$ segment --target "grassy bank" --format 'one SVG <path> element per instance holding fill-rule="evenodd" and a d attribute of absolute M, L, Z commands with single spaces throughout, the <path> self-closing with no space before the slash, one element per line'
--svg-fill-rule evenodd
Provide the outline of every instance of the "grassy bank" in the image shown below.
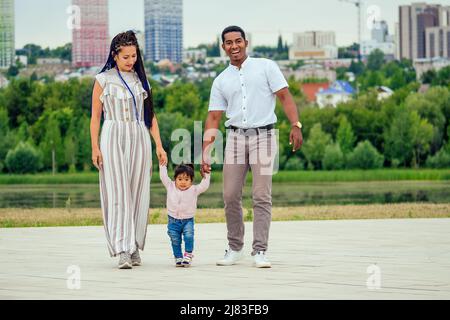
<path fill-rule="evenodd" d="M 332 171 L 281 171 L 273 176 L 273 182 L 343 182 L 366 181 L 392 181 L 413 180 L 422 181 L 427 180 L 431 181 L 450 180 L 450 169 L 380 169 L 378 170 L 354 170 Z M 17 184 L 98 184 L 98 173 L 95 172 L 71 174 L 65 173 L 59 173 L 54 176 L 50 173 L 45 173 L 30 175 L 10 175 L 4 174 L 0 175 L 0 185 Z M 214 171 L 212 177 L 212 181 L 217 182 L 222 181 L 222 172 Z M 159 180 L 158 172 L 155 171 L 152 180 Z M 251 173 L 246 177 L 249 183 L 251 180 Z M 199 178 L 199 173 L 197 172 L 197 178 Z"/>
<path fill-rule="evenodd" d="M 318 220 L 364 219 L 434 218 L 450 218 L 450 204 L 405 203 L 407 204 L 345 205 L 315 206 L 289 207 L 278 207 L 272 209 L 273 221 Z M 65 209 L 0 209 L 0 228 L 21 227 L 79 226 L 102 226 L 102 215 L 100 209 L 73 209 L 69 211 Z M 198 209 L 196 216 L 196 223 L 206 223 L 225 222 L 224 209 Z M 167 216 L 164 208 L 150 210 L 149 224 L 167 224 Z M 252 221 L 252 212 L 248 209 L 244 209 L 244 221 Z"/>

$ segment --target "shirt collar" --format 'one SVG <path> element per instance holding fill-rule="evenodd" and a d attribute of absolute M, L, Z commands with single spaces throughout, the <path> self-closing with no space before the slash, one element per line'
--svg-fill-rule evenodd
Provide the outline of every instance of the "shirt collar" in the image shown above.
<path fill-rule="evenodd" d="M 247 64 L 248 64 L 250 59 L 251 59 L 250 55 L 247 55 L 247 57 L 244 61 L 241 66 L 241 69 L 244 69 Z M 236 66 L 232 65 L 230 61 L 229 63 L 229 67 L 230 67 L 235 70 L 241 70 Z"/>

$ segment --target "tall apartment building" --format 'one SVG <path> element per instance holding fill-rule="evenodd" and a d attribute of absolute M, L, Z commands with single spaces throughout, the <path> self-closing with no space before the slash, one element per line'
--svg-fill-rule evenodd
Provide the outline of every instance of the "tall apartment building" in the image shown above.
<path fill-rule="evenodd" d="M 79 7 L 80 19 L 80 25 L 73 28 L 72 35 L 72 64 L 76 67 L 84 67 L 101 66 L 106 62 L 110 47 L 110 43 L 108 17 L 108 0 L 72 0 L 72 4 Z"/>
<path fill-rule="evenodd" d="M 450 6 L 442 6 L 438 4 L 414 3 L 410 5 L 399 6 L 399 32 L 398 36 L 399 42 L 398 44 L 399 56 L 401 58 L 413 59 L 411 60 L 426 58 L 427 56 L 427 28 L 442 27 L 448 26 L 450 19 Z"/>
<path fill-rule="evenodd" d="M 387 42 L 389 33 L 388 26 L 387 22 L 383 20 L 379 21 L 374 21 L 371 32 L 371 39 L 379 43 L 382 43 Z"/>
<path fill-rule="evenodd" d="M 15 51 L 14 11 L 14 0 L 0 0 L 0 68 L 7 68 L 14 63 Z"/>
<path fill-rule="evenodd" d="M 389 34 L 388 24 L 383 20 L 379 21 L 374 21 L 372 25 L 371 36 L 371 40 L 366 40 L 361 42 L 361 47 L 360 51 L 363 59 L 365 59 L 374 51 L 378 49 L 384 53 L 386 60 L 391 60 L 395 59 L 396 55 L 396 48 L 395 41 L 394 37 Z"/>
<path fill-rule="evenodd" d="M 289 59 L 294 60 L 326 59 L 333 59 L 337 58 L 338 52 L 336 45 L 336 40 L 335 33 L 331 31 L 327 32 L 317 31 L 309 31 L 311 32 L 294 33 L 293 38 L 293 43 L 289 51 Z"/>
<path fill-rule="evenodd" d="M 158 62 L 164 59 L 168 59 L 175 63 L 182 63 L 183 37 L 183 19 L 182 0 L 145 0 L 144 4 L 145 20 L 145 60 L 150 61 Z"/>
<path fill-rule="evenodd" d="M 433 58 L 437 57 L 448 58 L 450 59 L 450 25 L 445 27 L 440 27 L 428 28 L 426 31 L 426 58 Z"/>

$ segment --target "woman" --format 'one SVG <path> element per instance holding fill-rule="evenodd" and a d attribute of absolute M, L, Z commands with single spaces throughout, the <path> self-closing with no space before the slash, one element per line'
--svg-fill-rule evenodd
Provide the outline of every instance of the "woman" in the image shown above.
<path fill-rule="evenodd" d="M 157 120 L 153 108 L 151 89 L 146 77 L 137 39 L 132 30 L 117 35 L 113 38 L 107 63 L 96 77 L 92 98 L 91 136 L 93 165 L 99 170 L 101 203 L 108 248 L 111 256 L 120 255 L 119 269 L 130 269 L 141 264 L 139 251 L 144 249 L 148 218 L 152 153 L 149 130 L 156 144 L 156 153 L 160 164 L 167 164 L 167 156 L 162 146 Z M 102 111 L 105 116 L 99 143 L 98 136 Z"/>

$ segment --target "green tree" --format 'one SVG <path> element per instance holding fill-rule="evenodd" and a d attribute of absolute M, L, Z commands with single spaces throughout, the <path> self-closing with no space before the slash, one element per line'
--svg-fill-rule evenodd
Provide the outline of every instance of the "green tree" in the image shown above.
<path fill-rule="evenodd" d="M 425 155 L 429 152 L 431 142 L 433 138 L 433 126 L 425 119 L 421 119 L 419 115 L 414 111 L 411 115 L 411 129 L 412 133 L 411 133 L 413 149 L 413 160 L 412 167 L 419 167 L 420 165 L 421 157 Z"/>
<path fill-rule="evenodd" d="M 344 104 L 341 104 L 337 106 L 336 112 L 338 116 L 345 115 L 351 126 L 356 138 L 356 142 L 368 140 L 379 150 L 382 150 L 384 142 L 385 129 L 384 116 L 380 111 L 381 104 L 377 100 L 376 95 L 372 95 L 370 94 L 365 94 L 355 99 Z"/>
<path fill-rule="evenodd" d="M 38 151 L 28 144 L 21 142 L 14 150 L 10 150 L 7 155 L 5 160 L 6 166 L 11 173 L 18 173 L 22 174 L 27 173 L 34 173 L 38 171 L 42 167 L 42 163 L 40 155 Z"/>
<path fill-rule="evenodd" d="M 72 121 L 70 126 L 64 139 L 65 162 L 68 166 L 70 172 L 72 173 L 76 171 L 76 167 L 77 161 L 76 157 L 78 146 L 77 147 L 78 142 L 76 138 L 75 123 L 75 117 Z"/>
<path fill-rule="evenodd" d="M 358 75 L 362 74 L 365 70 L 365 66 L 364 65 L 361 61 L 355 62 L 353 59 L 349 68 L 349 72 L 351 72 L 358 76 Z"/>
<path fill-rule="evenodd" d="M 416 111 L 420 117 L 427 120 L 432 125 L 434 130 L 431 148 L 432 153 L 436 152 L 441 147 L 443 139 L 444 139 L 445 127 L 448 120 L 444 114 L 446 107 L 450 105 L 450 93 L 446 88 L 438 87 L 434 87 L 424 94 L 417 93 L 409 95 L 405 102 L 406 107 L 411 111 Z"/>
<path fill-rule="evenodd" d="M 171 158 L 171 152 L 173 148 L 177 142 L 172 142 L 171 139 L 172 132 L 177 129 L 186 129 L 192 133 L 193 129 L 193 121 L 184 117 L 182 113 L 178 112 L 162 112 L 157 115 L 160 132 L 161 137 L 165 137 L 162 140 L 163 146 L 165 150 L 168 155 L 169 159 Z"/>
<path fill-rule="evenodd" d="M 62 138 L 61 134 L 60 125 L 56 116 L 52 114 L 47 122 L 44 137 L 39 147 L 43 155 L 43 163 L 45 168 L 50 168 L 53 170 L 57 171 L 59 165 L 63 165 L 65 161 L 65 157 Z"/>
<path fill-rule="evenodd" d="M 336 140 L 340 147 L 340 150 L 342 150 L 343 154 L 347 154 L 353 150 L 354 145 L 356 141 L 356 138 L 353 132 L 351 125 L 345 116 L 342 116 L 340 122 L 338 130 L 336 136 Z"/>
<path fill-rule="evenodd" d="M 77 132 L 75 141 L 76 151 L 76 168 L 79 170 L 89 171 L 95 168 L 92 164 L 91 158 L 92 152 L 91 142 L 90 135 L 90 119 L 85 115 L 80 116 L 82 117 L 77 118 L 75 125 L 76 131 Z"/>
<path fill-rule="evenodd" d="M 184 83 L 177 83 L 171 87 L 167 95 L 166 100 L 166 110 L 169 112 L 179 112 L 185 116 L 190 118 L 193 117 L 198 107 L 202 105 L 200 97 L 197 88 L 194 84 L 190 83 L 182 84 Z"/>
<path fill-rule="evenodd" d="M 8 138 L 10 131 L 8 122 L 9 122 L 8 116 L 6 108 L 0 107 L 0 137 L 2 137 L 2 139 L 0 139 L 0 172 L 3 170 L 5 157 L 9 149 L 12 147 L 11 142 Z"/>
<path fill-rule="evenodd" d="M 9 84 L 4 93 L 6 102 L 5 105 L 7 109 L 11 127 L 14 128 L 18 127 L 28 116 L 29 111 L 27 100 L 31 93 L 31 82 L 27 79 L 13 79 Z"/>
<path fill-rule="evenodd" d="M 428 157 L 426 161 L 426 166 L 432 168 L 450 168 L 450 143 L 447 143 L 447 145 L 442 147 L 434 156 L 430 155 Z"/>
<path fill-rule="evenodd" d="M 273 58 L 277 53 L 277 47 L 265 46 L 254 46 L 253 49 L 255 55 L 267 58 Z"/>
<path fill-rule="evenodd" d="M 328 170 L 339 170 L 344 168 L 345 166 L 344 159 L 344 155 L 338 143 L 334 143 L 336 144 L 331 144 L 326 147 L 325 150 L 324 156 L 322 161 L 322 165 L 323 169 Z"/>
<path fill-rule="evenodd" d="M 366 140 L 366 141 L 358 143 L 353 152 L 349 154 L 348 161 L 348 168 L 355 169 L 375 169 L 383 167 L 384 158 L 370 142 Z"/>
<path fill-rule="evenodd" d="M 392 120 L 390 127 L 386 134 L 385 151 L 388 158 L 392 161 L 396 159 L 406 167 L 410 161 L 412 157 L 413 153 L 413 143 L 412 130 L 413 120 L 410 112 L 405 108 L 401 108 Z"/>
<path fill-rule="evenodd" d="M 7 73 L 7 77 L 9 78 L 16 77 L 19 73 L 19 67 L 18 67 L 15 65 L 11 65 L 8 69 Z"/>
<path fill-rule="evenodd" d="M 324 156 L 325 152 L 326 146 L 330 144 L 332 140 L 331 135 L 326 133 L 322 131 L 322 127 L 320 123 L 316 123 L 312 128 L 309 134 L 308 138 L 304 144 L 302 150 L 308 162 L 316 169 L 320 169 L 322 164 L 322 160 Z"/>
<path fill-rule="evenodd" d="M 368 72 L 364 74 L 364 76 L 359 78 L 358 80 L 361 84 L 361 90 L 366 91 L 370 88 L 381 86 L 383 85 L 385 80 L 383 74 L 379 71 L 368 71 Z"/>
<path fill-rule="evenodd" d="M 280 34 L 278 37 L 277 49 L 277 53 L 279 54 L 282 54 L 284 51 L 282 36 Z"/>
<path fill-rule="evenodd" d="M 438 71 L 436 76 L 431 83 L 435 86 L 443 86 L 448 87 L 450 84 L 450 66 L 448 66 Z"/>
<path fill-rule="evenodd" d="M 370 53 L 368 57 L 367 64 L 367 68 L 372 71 L 375 71 L 380 70 L 384 63 L 384 61 L 385 57 L 383 52 L 379 49 L 376 49 Z"/>
<path fill-rule="evenodd" d="M 304 163 L 300 157 L 294 155 L 287 160 L 284 166 L 284 170 L 292 171 L 296 171 L 303 170 L 305 166 Z"/>
<path fill-rule="evenodd" d="M 397 70 L 392 76 L 390 80 L 390 86 L 389 84 L 390 89 L 395 90 L 399 89 L 403 87 L 407 84 L 407 82 L 403 73 L 401 70 Z"/>
<path fill-rule="evenodd" d="M 425 72 L 421 75 L 421 82 L 424 84 L 430 84 L 435 83 L 437 77 L 437 73 L 435 69 L 432 69 Z"/>
<path fill-rule="evenodd" d="M 65 60 L 71 61 L 72 59 L 71 55 L 72 55 L 72 43 L 68 43 L 64 45 L 53 49 L 48 48 L 43 49 L 41 46 L 33 44 L 27 44 L 21 49 L 16 50 L 18 55 L 26 55 L 28 58 L 28 64 L 32 65 L 37 63 L 37 58 L 59 58 Z"/>

